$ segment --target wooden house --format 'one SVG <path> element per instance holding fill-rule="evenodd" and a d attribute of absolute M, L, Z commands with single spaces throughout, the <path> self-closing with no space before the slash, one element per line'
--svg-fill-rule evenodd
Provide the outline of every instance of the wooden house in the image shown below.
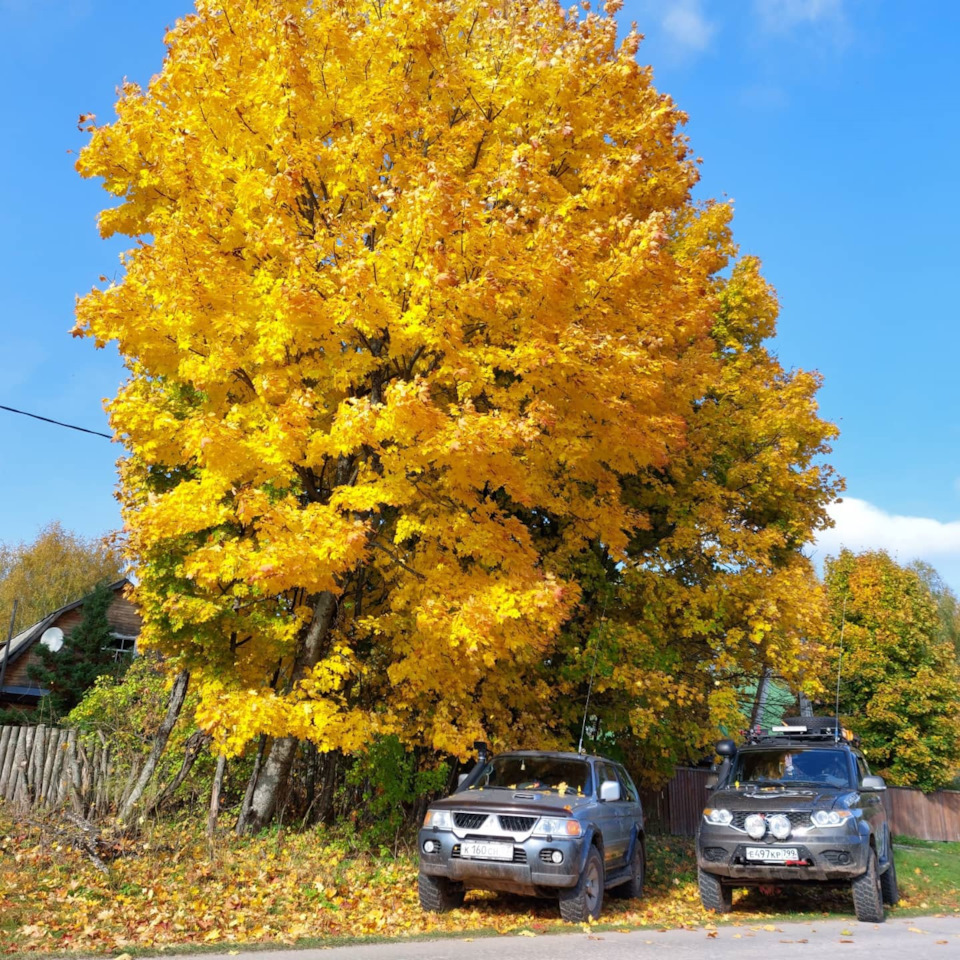
<path fill-rule="evenodd" d="M 38 644 L 44 644 L 55 650 L 83 618 L 84 597 L 60 608 L 13 637 L 9 644 L 0 646 L 0 709 L 12 707 L 29 710 L 35 708 L 47 692 L 28 676 L 28 668 L 37 658 Z M 117 659 L 134 655 L 141 626 L 140 616 L 136 607 L 126 595 L 130 582 L 126 577 L 109 585 L 114 594 L 107 615 L 115 645 L 114 649 Z"/>

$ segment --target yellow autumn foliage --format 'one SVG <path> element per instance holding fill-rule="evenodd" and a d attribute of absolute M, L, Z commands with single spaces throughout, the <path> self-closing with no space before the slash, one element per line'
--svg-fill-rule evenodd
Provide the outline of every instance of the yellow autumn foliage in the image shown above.
<path fill-rule="evenodd" d="M 120 467 L 124 513 L 144 614 L 144 643 L 178 656 L 199 683 L 199 720 L 232 753 L 260 733 L 310 738 L 325 749 L 353 749 L 374 733 L 393 732 L 462 757 L 480 736 L 514 744 L 564 738 L 583 675 L 549 668 L 584 656 L 569 650 L 577 610 L 596 609 L 583 565 L 598 550 L 625 581 L 658 575 L 635 543 L 658 522 L 651 489 L 680 513 L 691 502 L 703 523 L 680 524 L 684 548 L 722 528 L 734 554 L 754 559 L 749 603 L 772 582 L 776 589 L 748 617 L 745 635 L 712 636 L 696 678 L 683 679 L 670 663 L 648 670 L 662 639 L 634 617 L 617 688 L 636 731 L 653 730 L 660 712 L 646 700 L 709 704 L 715 722 L 731 714 L 729 698 L 703 689 L 708 662 L 741 661 L 788 624 L 786 654 L 797 661 L 807 569 L 795 550 L 823 519 L 828 483 L 808 462 L 831 431 L 814 416 L 814 379 L 769 378 L 756 360 L 757 343 L 772 333 L 777 306 L 751 260 L 735 266 L 728 205 L 692 202 L 698 171 L 680 127 L 685 117 L 637 62 L 638 32 L 617 41 L 614 17 L 541 0 L 503 4 L 474 0 L 198 0 L 196 10 L 169 31 L 167 58 L 147 88 L 123 86 L 114 123 L 95 126 L 77 165 L 118 201 L 100 216 L 100 232 L 133 237 L 121 280 L 91 291 L 77 302 L 77 334 L 118 345 L 131 375 L 108 409 L 128 452 Z M 729 523 L 730 499 L 751 483 L 794 488 L 798 464 L 810 496 L 783 529 L 755 531 Z M 797 440 L 720 482 L 704 466 L 724 436 L 777 433 Z M 301 654 L 323 596 L 336 598 L 336 617 L 305 664 Z M 726 585 L 717 581 L 701 596 L 704 605 L 721 603 Z"/>

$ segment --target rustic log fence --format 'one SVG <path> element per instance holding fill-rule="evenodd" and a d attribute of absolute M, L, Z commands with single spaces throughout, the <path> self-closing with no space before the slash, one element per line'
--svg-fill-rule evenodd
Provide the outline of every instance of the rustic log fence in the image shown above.
<path fill-rule="evenodd" d="M 0 798 L 12 803 L 22 810 L 39 807 L 66 808 L 82 818 L 106 813 L 119 802 L 129 786 L 113 782 L 114 766 L 110 745 L 104 735 L 82 736 L 75 730 L 40 724 L 35 726 L 5 726 L 0 729 Z"/>
<path fill-rule="evenodd" d="M 11 803 L 22 812 L 43 807 L 65 810 L 79 817 L 94 818 L 120 809 L 133 791 L 141 768 L 136 761 L 128 771 L 126 763 L 119 763 L 104 733 L 80 734 L 76 729 L 42 725 L 0 727 L 0 799 Z M 927 794 L 911 789 L 890 787 L 882 794 L 892 833 L 934 841 L 960 841 L 960 791 L 939 791 Z M 649 833 L 694 837 L 710 795 L 705 785 L 710 772 L 704 768 L 678 768 L 673 778 L 659 790 L 641 790 Z"/>

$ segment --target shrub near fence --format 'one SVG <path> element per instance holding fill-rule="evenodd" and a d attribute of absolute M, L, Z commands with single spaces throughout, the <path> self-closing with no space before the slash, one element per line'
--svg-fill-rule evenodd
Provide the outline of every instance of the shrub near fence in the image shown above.
<path fill-rule="evenodd" d="M 960 841 L 960 791 L 939 791 L 928 794 L 914 789 L 890 787 L 882 794 L 892 833 L 933 841 Z M 704 768 L 678 768 L 673 779 L 659 791 L 643 791 L 643 800 L 649 832 L 694 837 L 698 828 L 703 808 L 709 805 L 710 792 L 706 788 L 706 780 L 711 772 Z"/>
<path fill-rule="evenodd" d="M 106 812 L 119 798 L 111 795 L 109 787 L 112 769 L 110 745 L 103 737 L 83 738 L 73 729 L 39 725 L 35 726 L 5 726 L 0 729 L 0 797 L 23 809 L 39 806 L 67 807 L 81 817 Z"/>

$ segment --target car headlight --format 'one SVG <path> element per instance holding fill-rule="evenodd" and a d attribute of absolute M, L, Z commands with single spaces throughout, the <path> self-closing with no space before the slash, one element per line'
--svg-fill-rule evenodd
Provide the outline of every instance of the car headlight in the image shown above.
<path fill-rule="evenodd" d="M 847 810 L 818 810 L 811 815 L 811 819 L 814 825 L 818 827 L 833 827 L 843 825 L 851 816 L 851 812 Z"/>
<path fill-rule="evenodd" d="M 746 819 L 744 825 L 746 831 L 751 838 L 755 840 L 759 840 L 763 838 L 766 832 L 767 826 L 765 818 L 759 814 L 751 814 Z"/>
<path fill-rule="evenodd" d="M 580 822 L 574 819 L 546 817 L 541 817 L 534 828 L 534 834 L 540 836 L 564 836 L 577 837 L 581 835 L 582 829 Z"/>
<path fill-rule="evenodd" d="M 703 812 L 704 816 L 708 823 L 719 825 L 729 825 L 733 821 L 733 816 L 730 811 L 725 809 L 705 808 Z"/>
<path fill-rule="evenodd" d="M 785 839 L 790 835 L 791 829 L 791 824 L 789 818 L 782 814 L 776 814 L 769 819 L 768 824 L 770 830 L 777 839 L 781 840 Z"/>
<path fill-rule="evenodd" d="M 449 830 L 453 828 L 453 821 L 451 812 L 447 810 L 428 810 L 423 821 L 423 826 Z"/>

